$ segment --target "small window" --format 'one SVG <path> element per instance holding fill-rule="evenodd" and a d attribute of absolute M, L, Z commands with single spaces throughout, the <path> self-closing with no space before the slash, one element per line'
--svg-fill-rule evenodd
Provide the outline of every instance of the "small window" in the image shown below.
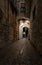
<path fill-rule="evenodd" d="M 25 13 L 26 13 L 26 8 L 25 3 L 21 3 L 20 12 Z"/>
<path fill-rule="evenodd" d="M 25 7 L 21 7 L 20 10 L 20 12 L 26 13 L 26 8 Z"/>
<path fill-rule="evenodd" d="M 25 3 L 21 3 L 21 7 L 25 7 Z"/>

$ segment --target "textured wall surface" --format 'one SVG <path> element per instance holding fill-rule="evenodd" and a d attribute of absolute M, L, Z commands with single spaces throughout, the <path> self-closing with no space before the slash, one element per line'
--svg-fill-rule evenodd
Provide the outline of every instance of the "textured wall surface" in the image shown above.
<path fill-rule="evenodd" d="M 7 0 L 0 0 L 0 47 L 6 46 L 5 45 L 7 40 L 8 43 L 15 42 L 17 40 L 18 40 L 19 29 L 18 26 L 19 28 L 18 20 L 17 22 L 16 18 L 15 10 L 13 15 L 12 12 L 10 4 Z M 30 7 L 30 3 L 29 0 L 27 6 L 28 6 L 28 11 L 27 9 L 28 13 L 29 18 L 30 16 L 31 24 L 30 35 L 30 39 L 35 46 L 41 55 L 42 53 L 42 2 L 41 4 L 42 1 L 40 0 L 33 0 L 32 5 L 31 7 Z M 30 11 L 31 10 L 31 13 L 30 15 Z M 27 2 L 27 1 L 26 0 L 26 2 Z M 32 8 L 30 9 L 29 9 L 30 8 Z M 4 42 L 4 43 L 3 44 L 3 42 Z"/>
<path fill-rule="evenodd" d="M 7 42 L 8 45 L 8 43 L 12 43 L 12 42 L 17 40 L 17 27 L 18 29 L 16 19 L 16 15 L 15 10 L 13 15 L 12 12 L 10 4 L 7 0 L 0 0 L 0 48 L 5 46 Z"/>
<path fill-rule="evenodd" d="M 42 54 L 42 3 L 41 2 L 42 2 L 42 0 L 38 0 L 38 1 L 37 0 L 36 1 L 35 0 L 33 0 L 33 5 L 32 5 L 32 9 L 31 9 L 31 17 L 30 18 L 31 18 L 31 40 L 41 55 Z M 35 11 L 34 11 L 35 10 Z M 33 13 L 34 12 L 34 13 Z"/>

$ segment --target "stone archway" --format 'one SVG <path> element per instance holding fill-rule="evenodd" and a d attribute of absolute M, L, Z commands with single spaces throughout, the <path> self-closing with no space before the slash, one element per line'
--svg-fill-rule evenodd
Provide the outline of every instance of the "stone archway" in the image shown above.
<path fill-rule="evenodd" d="M 28 34 L 29 33 L 25 32 L 23 32 L 23 28 L 27 28 L 28 30 L 27 31 L 29 30 L 30 26 L 30 21 L 26 22 L 28 21 L 26 19 L 23 23 L 23 20 L 19 21 L 20 24 L 19 25 L 19 39 L 25 38 L 23 36 L 24 33 L 26 34 L 26 38 L 28 38 Z"/>

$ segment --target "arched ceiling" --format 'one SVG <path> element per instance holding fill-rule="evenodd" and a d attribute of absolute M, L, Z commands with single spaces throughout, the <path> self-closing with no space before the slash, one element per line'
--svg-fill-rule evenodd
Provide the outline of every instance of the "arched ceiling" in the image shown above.
<path fill-rule="evenodd" d="M 18 13 L 17 2 L 21 1 L 19 0 L 9 0 L 9 1 L 11 8 L 13 14 L 15 11 L 16 15 Z M 32 3 L 33 0 L 25 0 L 26 3 L 28 8 L 28 13 L 30 14 L 31 7 Z"/>

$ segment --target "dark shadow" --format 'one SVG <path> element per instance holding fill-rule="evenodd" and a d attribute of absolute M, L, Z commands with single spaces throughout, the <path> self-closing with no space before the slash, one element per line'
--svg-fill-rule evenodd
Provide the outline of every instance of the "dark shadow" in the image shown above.
<path fill-rule="evenodd" d="M 9 0 L 11 11 L 12 9 L 12 14 L 16 13 L 15 14 L 17 15 L 17 9 L 15 5 L 15 3 L 14 5 L 12 0 Z"/>
<path fill-rule="evenodd" d="M 23 27 L 23 38 L 27 38 L 28 36 L 28 28 L 27 27 Z"/>

